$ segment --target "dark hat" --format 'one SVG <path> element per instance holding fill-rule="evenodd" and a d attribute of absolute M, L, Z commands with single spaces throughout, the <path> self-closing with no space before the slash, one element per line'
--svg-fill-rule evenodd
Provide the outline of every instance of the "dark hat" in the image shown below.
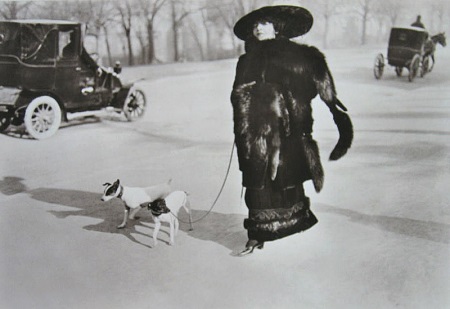
<path fill-rule="evenodd" d="M 279 34 L 285 37 L 290 38 L 296 37 L 304 34 L 308 32 L 312 26 L 313 22 L 313 17 L 309 11 L 302 7 L 285 5 L 281 5 L 279 6 L 269 6 L 258 9 L 249 13 L 238 20 L 234 27 L 234 32 L 237 37 L 243 40 L 246 40 L 253 35 L 253 28 L 255 23 L 261 20 L 268 20 L 277 25 L 277 30 Z"/>

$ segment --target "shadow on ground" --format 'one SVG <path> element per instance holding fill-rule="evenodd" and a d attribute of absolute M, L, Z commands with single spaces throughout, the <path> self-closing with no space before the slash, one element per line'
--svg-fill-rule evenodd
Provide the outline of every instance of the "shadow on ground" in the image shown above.
<path fill-rule="evenodd" d="M 98 123 L 99 123 L 103 120 L 101 118 L 93 115 L 83 117 L 71 119 L 70 121 L 63 121 L 60 125 L 59 130 L 77 126 Z M 11 125 L 4 131 L 0 133 L 9 137 L 18 139 L 36 141 L 33 137 L 29 135 L 26 129 L 24 124 L 22 124 L 17 126 Z M 113 120 L 120 121 L 120 118 L 110 116 L 107 120 Z"/>
<path fill-rule="evenodd" d="M 90 231 L 118 234 L 123 235 L 135 243 L 148 247 L 151 247 L 139 241 L 132 235 L 138 234 L 151 238 L 154 225 L 150 212 L 145 208 L 140 211 L 136 220 L 129 220 L 125 229 L 116 229 L 123 219 L 123 202 L 117 199 L 105 203 L 100 200 L 101 194 L 97 193 L 69 190 L 40 188 L 29 192 L 32 198 L 43 202 L 76 208 L 72 210 L 54 210 L 48 211 L 58 218 L 64 219 L 70 216 L 83 216 L 101 220 L 99 223 L 82 227 Z M 191 237 L 201 240 L 214 242 L 231 250 L 232 254 L 242 248 L 247 239 L 245 230 L 243 226 L 244 215 L 232 214 L 225 214 L 196 210 L 192 210 L 193 230 L 189 231 L 188 214 L 182 209 L 179 214 L 180 230 L 185 232 Z M 338 208 L 323 204 L 316 204 L 314 208 L 319 213 L 327 213 L 347 217 L 353 222 L 367 226 L 371 226 L 389 232 L 446 244 L 450 244 L 450 225 L 441 223 L 403 218 L 378 215 L 370 215 L 347 209 Z M 167 234 L 161 241 L 167 243 L 168 237 L 168 225 L 159 232 Z M 147 229 L 149 233 L 143 233 L 139 227 Z M 20 179 L 16 179 L 19 184 Z"/>
<path fill-rule="evenodd" d="M 117 229 L 117 225 L 121 224 L 123 217 L 123 202 L 117 199 L 106 202 L 101 202 L 101 193 L 96 193 L 72 190 L 44 188 L 39 188 L 29 192 L 33 199 L 48 203 L 76 208 L 73 210 L 54 210 L 48 211 L 58 218 L 64 219 L 70 216 L 82 216 L 101 220 L 98 224 L 83 226 L 86 230 L 106 233 L 121 234 L 136 243 L 151 248 L 151 247 L 137 240 L 133 235 L 138 234 L 151 238 L 154 226 L 150 211 L 144 208 L 137 214 L 137 220 L 128 220 L 127 227 L 123 229 Z M 193 230 L 189 231 L 189 215 L 182 209 L 179 214 L 180 226 L 180 230 L 184 231 L 191 237 L 202 240 L 215 242 L 233 251 L 243 247 L 246 241 L 246 232 L 243 227 L 244 216 L 235 214 L 223 214 L 211 212 L 206 216 L 207 211 L 192 210 Z M 160 231 L 158 239 L 163 242 L 168 243 L 168 233 L 169 228 L 166 224 Z M 167 234 L 164 239 L 160 239 L 162 232 Z M 147 233 L 143 233 L 141 227 L 150 231 Z M 196 223 L 196 221 L 204 216 L 204 218 Z"/>
<path fill-rule="evenodd" d="M 5 176 L 2 181 L 1 179 L 0 182 L 0 192 L 5 195 L 9 196 L 28 191 L 26 185 L 21 182 L 25 179 L 19 177 L 11 176 Z"/>
<path fill-rule="evenodd" d="M 435 242 L 449 244 L 450 242 L 450 225 L 446 224 L 428 221 L 424 221 L 405 218 L 393 217 L 378 215 L 369 215 L 351 210 L 347 209 L 338 208 L 323 204 L 316 204 L 315 209 L 319 212 L 329 213 L 347 217 L 353 222 L 377 228 L 381 230 L 403 235 L 427 240 Z"/>

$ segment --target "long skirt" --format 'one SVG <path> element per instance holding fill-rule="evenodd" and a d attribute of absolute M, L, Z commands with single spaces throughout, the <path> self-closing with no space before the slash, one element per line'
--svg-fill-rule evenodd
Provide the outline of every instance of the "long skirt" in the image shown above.
<path fill-rule="evenodd" d="M 310 205 L 309 198 L 305 196 L 303 183 L 291 188 L 283 189 L 277 188 L 269 179 L 263 189 L 246 189 L 245 201 L 249 211 L 249 218 L 244 220 L 244 226 L 248 232 L 248 238 L 260 241 L 270 241 L 282 238 L 309 229 L 319 221 L 310 209 Z"/>

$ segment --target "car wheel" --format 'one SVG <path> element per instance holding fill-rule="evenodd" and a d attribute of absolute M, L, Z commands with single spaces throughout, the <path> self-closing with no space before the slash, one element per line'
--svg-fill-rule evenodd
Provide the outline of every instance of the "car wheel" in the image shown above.
<path fill-rule="evenodd" d="M 11 117 L 10 113 L 6 112 L 0 112 L 0 132 L 2 132 L 7 129 L 11 122 Z"/>
<path fill-rule="evenodd" d="M 36 139 L 44 139 L 50 137 L 55 134 L 61 124 L 61 120 L 62 116 L 60 107 L 56 100 L 51 97 L 47 96 L 41 96 L 32 100 L 30 104 L 27 106 L 25 114 L 24 121 L 26 129 L 30 135 Z"/>
<path fill-rule="evenodd" d="M 141 90 L 133 89 L 129 94 L 125 101 L 124 107 L 123 109 L 125 116 L 126 117 L 128 121 L 132 121 L 142 117 L 144 114 L 146 106 L 146 99 L 144 94 Z"/>

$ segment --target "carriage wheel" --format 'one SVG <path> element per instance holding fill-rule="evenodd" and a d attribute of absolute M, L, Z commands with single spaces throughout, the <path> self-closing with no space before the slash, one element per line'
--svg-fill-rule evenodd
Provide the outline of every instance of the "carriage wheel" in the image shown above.
<path fill-rule="evenodd" d="M 420 57 L 417 53 L 413 58 L 410 64 L 409 69 L 409 74 L 408 78 L 410 82 L 412 82 L 416 76 L 419 69 L 420 63 Z"/>
<path fill-rule="evenodd" d="M 395 70 L 396 74 L 399 78 L 401 75 L 402 77 L 403 67 L 397 67 L 399 66 L 395 67 Z"/>
<path fill-rule="evenodd" d="M 384 57 L 381 53 L 377 55 L 374 62 L 374 75 L 376 79 L 380 79 L 382 77 L 384 69 L 385 64 L 384 61 Z"/>
<path fill-rule="evenodd" d="M 429 58 L 428 56 L 424 58 L 422 62 L 420 76 L 423 77 L 429 72 Z"/>

